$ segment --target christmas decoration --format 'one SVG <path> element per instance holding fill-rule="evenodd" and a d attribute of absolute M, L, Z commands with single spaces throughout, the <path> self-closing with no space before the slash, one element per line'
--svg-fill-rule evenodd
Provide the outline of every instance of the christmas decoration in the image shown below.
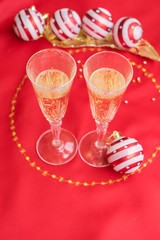
<path fill-rule="evenodd" d="M 39 38 L 43 34 L 44 30 L 45 21 L 41 13 L 36 10 L 35 7 L 30 7 L 32 8 L 21 10 L 15 17 L 13 27 L 16 34 L 19 37 L 26 41 L 35 40 Z"/>
<path fill-rule="evenodd" d="M 112 49 L 124 50 L 134 54 L 154 60 L 160 61 L 160 56 L 151 44 L 142 38 L 142 28 L 138 20 L 134 19 L 134 22 L 125 27 L 127 23 L 119 25 L 119 22 L 114 25 L 116 25 L 112 30 L 113 24 L 111 14 L 106 10 L 102 8 L 98 8 L 94 9 L 88 11 L 83 18 L 83 25 L 81 29 L 81 20 L 78 14 L 74 11 L 67 8 L 59 10 L 54 13 L 53 17 L 49 18 L 49 14 L 42 14 L 36 11 L 35 7 L 33 5 L 31 8 L 20 11 L 16 16 L 14 22 L 13 27 L 15 32 L 17 36 L 26 41 L 38 39 L 41 37 L 45 37 L 53 46 L 64 48 L 94 47 L 108 47 Z M 122 36 L 121 25 L 123 25 L 123 29 L 126 33 L 125 35 L 125 40 L 118 36 Z M 115 31 L 117 24 L 120 26 L 118 28 L 120 33 Z M 126 40 L 126 36 L 127 34 L 131 45 Z M 133 20 L 133 18 L 129 18 L 127 20 L 123 18 L 126 22 L 131 19 Z M 116 35 L 120 42 L 116 42 Z M 126 27 L 128 27 L 129 32 L 126 32 Z M 91 26 L 88 26 L 88 23 L 91 23 Z M 98 32 L 97 29 L 101 30 L 103 31 Z M 86 32 L 88 28 L 90 31 Z M 120 43 L 122 45 L 117 45 Z M 44 20 L 47 18 L 47 21 Z"/>
<path fill-rule="evenodd" d="M 75 38 L 79 33 L 81 28 L 81 20 L 78 14 L 74 11 L 67 8 L 62 8 L 64 9 L 57 10 L 51 18 L 50 21 L 50 26 L 52 31 L 56 36 L 59 40 L 63 40 L 71 39 Z"/>
<path fill-rule="evenodd" d="M 103 8 L 95 8 L 88 11 L 87 11 L 82 20 L 83 25 L 82 26 L 83 29 L 86 34 L 92 38 L 97 39 L 101 39 L 106 37 L 112 29 L 113 25 L 111 13 L 107 10 Z"/>
<path fill-rule="evenodd" d="M 119 134 L 120 133 L 114 132 L 113 137 L 114 135 L 115 140 L 111 143 L 107 151 L 107 155 L 108 163 L 112 166 L 115 171 L 125 174 L 131 173 L 135 171 L 140 167 L 143 160 L 144 159 L 143 150 L 142 146 L 138 143 L 135 139 L 123 136 L 122 138 Z"/>
<path fill-rule="evenodd" d="M 140 41 L 142 37 L 143 32 L 142 27 L 139 21 L 136 19 L 135 18 L 123 17 L 124 18 L 120 18 L 115 24 L 113 30 L 113 38 L 116 45 L 122 49 L 131 48 L 135 47 Z"/>

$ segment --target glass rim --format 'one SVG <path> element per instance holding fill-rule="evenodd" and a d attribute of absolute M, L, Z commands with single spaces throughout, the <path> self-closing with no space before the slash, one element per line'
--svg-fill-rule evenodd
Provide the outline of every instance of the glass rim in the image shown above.
<path fill-rule="evenodd" d="M 88 84 L 94 89 L 99 92 L 102 93 L 109 94 L 113 94 L 117 92 L 117 91 L 121 91 L 127 87 L 131 81 L 131 80 L 133 76 L 133 68 L 129 60 L 121 54 L 117 53 L 113 51 L 104 51 L 102 52 L 103 51 L 96 53 L 90 56 L 86 61 L 84 65 L 83 70 L 84 77 L 87 83 Z M 94 86 L 94 85 L 87 80 L 86 75 L 86 70 L 85 72 L 86 66 L 89 60 L 97 55 L 101 54 L 105 54 L 103 53 L 109 53 L 120 56 L 122 58 L 129 64 L 131 70 L 131 74 L 130 79 L 123 87 L 117 89 L 109 90 L 103 90 Z M 114 70 L 116 69 L 110 68 Z"/>
<path fill-rule="evenodd" d="M 32 83 L 37 86 L 43 89 L 56 89 L 54 90 L 62 88 L 70 84 L 73 80 L 76 74 L 77 70 L 77 65 L 75 59 L 67 52 L 63 50 L 59 49 L 56 49 L 48 48 L 46 49 L 45 49 L 38 51 L 31 56 L 28 60 L 26 66 L 26 70 L 27 76 Z M 43 52 L 47 52 L 48 51 L 60 52 L 64 53 L 73 60 L 74 66 L 75 68 L 74 73 L 71 79 L 67 82 L 59 86 L 55 87 L 46 87 L 42 86 L 30 79 L 28 75 L 28 71 L 29 67 L 28 66 L 30 61 L 37 55 Z"/>

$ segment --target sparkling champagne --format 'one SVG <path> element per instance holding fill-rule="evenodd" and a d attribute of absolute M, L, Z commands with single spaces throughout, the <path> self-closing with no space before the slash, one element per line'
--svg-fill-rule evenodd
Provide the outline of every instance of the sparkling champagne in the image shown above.
<path fill-rule="evenodd" d="M 38 76 L 37 75 L 36 82 L 38 86 L 34 87 L 39 104 L 42 111 L 47 120 L 55 123 L 62 119 L 64 116 L 67 108 L 69 97 L 70 86 L 65 87 L 65 82 L 66 84 L 69 80 L 69 79 L 66 74 L 61 71 L 57 70 L 44 70 L 46 71 L 42 71 Z M 58 87 L 61 86 L 61 88 L 57 88 L 57 90 L 56 91 L 56 87 Z M 54 91 L 51 90 L 54 89 Z"/>
<path fill-rule="evenodd" d="M 89 96 L 93 118 L 98 122 L 104 124 L 110 122 L 114 117 L 115 113 L 116 113 L 119 106 L 125 90 L 123 87 L 125 84 L 125 80 L 121 73 L 113 69 L 105 68 L 100 68 L 92 73 L 91 78 L 90 76 L 89 82 L 92 84 L 88 86 L 88 88 Z M 118 91 L 113 91 L 113 90 L 117 90 Z"/>

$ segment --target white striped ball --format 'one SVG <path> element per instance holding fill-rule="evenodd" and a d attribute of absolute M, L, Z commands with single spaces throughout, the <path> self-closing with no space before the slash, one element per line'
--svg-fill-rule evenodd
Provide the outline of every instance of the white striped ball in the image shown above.
<path fill-rule="evenodd" d="M 99 7 L 100 8 L 95 8 L 88 11 L 87 11 L 82 20 L 82 27 L 85 33 L 90 37 L 99 40 L 97 39 L 102 39 L 106 37 L 112 29 L 113 27 L 112 17 L 111 13 L 107 10 Z"/>
<path fill-rule="evenodd" d="M 50 26 L 53 33 L 59 40 L 64 41 L 66 40 L 75 38 L 79 34 L 81 27 L 81 20 L 78 14 L 74 11 L 67 8 L 62 8 L 64 9 L 57 10 L 51 18 L 50 21 Z"/>
<path fill-rule="evenodd" d="M 15 16 L 14 21 L 13 28 L 17 36 L 21 38 L 26 41 L 35 40 L 37 39 L 43 34 L 44 30 L 45 21 L 44 20 L 41 13 L 36 10 L 30 8 L 28 9 L 22 10 Z"/>
<path fill-rule="evenodd" d="M 108 162 L 112 167 L 115 171 L 125 174 L 127 174 L 131 173 L 135 171 L 140 167 L 142 162 L 144 158 L 143 149 L 141 145 L 135 139 L 127 137 L 120 137 L 112 142 L 107 151 L 107 158 Z"/>
<path fill-rule="evenodd" d="M 143 30 L 141 24 L 137 19 L 128 17 L 122 17 L 124 18 L 120 18 L 115 24 L 113 30 L 113 38 L 115 43 L 119 48 L 126 49 L 134 47 L 139 44 L 143 34 Z"/>

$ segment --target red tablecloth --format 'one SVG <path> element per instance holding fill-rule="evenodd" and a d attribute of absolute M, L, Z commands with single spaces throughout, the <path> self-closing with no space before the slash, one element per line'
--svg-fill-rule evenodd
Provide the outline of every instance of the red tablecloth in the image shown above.
<path fill-rule="evenodd" d="M 136 17 L 142 23 L 144 31 L 144 38 L 152 44 L 160 54 L 159 13 L 160 5 L 159 1 L 119 1 L 114 0 L 110 2 L 102 0 L 96 1 L 45 1 L 17 1 L 13 2 L 6 0 L 0 3 L 0 25 L 1 37 L 0 41 L 1 55 L 1 78 L 0 82 L 1 132 L 0 144 L 1 148 L 0 189 L 0 240 L 53 239 L 78 240 L 83 239 L 96 240 L 117 239 L 156 240 L 160 238 L 159 218 L 160 214 L 160 130 L 159 124 L 160 118 L 160 112 L 159 108 L 160 98 L 159 62 L 147 59 L 122 51 L 118 51 L 128 58 L 132 62 L 134 70 L 134 78 L 124 96 L 122 103 L 114 119 L 109 126 L 109 131 L 118 130 L 125 135 L 136 139 L 143 145 L 145 157 L 141 169 L 135 173 L 126 177 L 114 172 L 109 168 L 98 169 L 86 165 L 80 158 L 78 154 L 71 162 L 63 166 L 49 166 L 41 161 L 38 157 L 35 150 L 35 143 L 40 134 L 49 127 L 40 110 L 31 85 L 28 79 L 24 79 L 26 62 L 33 53 L 52 46 L 46 39 L 42 38 L 36 41 L 26 42 L 21 40 L 13 33 L 12 26 L 13 19 L 18 12 L 33 5 L 42 13 L 48 13 L 52 14 L 58 9 L 66 7 L 73 9 L 82 17 L 86 11 L 91 8 L 100 6 L 106 8 L 112 13 L 114 22 L 119 18 L 125 16 Z M 105 49 L 90 48 L 74 49 L 69 51 L 77 62 L 78 70 L 72 89 L 67 112 L 63 120 L 63 127 L 73 132 L 78 140 L 87 132 L 95 129 L 95 124 L 91 114 L 85 82 L 81 70 L 82 66 L 87 58 L 98 51 Z M 141 81 L 137 83 L 137 76 Z"/>

